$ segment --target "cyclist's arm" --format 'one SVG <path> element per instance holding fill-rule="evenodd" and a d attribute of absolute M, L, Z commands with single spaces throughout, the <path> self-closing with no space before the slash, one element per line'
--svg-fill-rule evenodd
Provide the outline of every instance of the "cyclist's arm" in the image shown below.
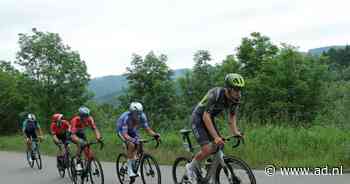
<path fill-rule="evenodd" d="M 90 125 L 90 126 L 94 132 L 96 139 L 99 140 L 101 139 L 101 134 L 96 125 L 93 118 L 91 116 L 88 121 Z"/>
<path fill-rule="evenodd" d="M 27 121 L 25 119 L 22 123 L 22 131 L 24 135 L 25 133 L 25 132 Z"/>
<path fill-rule="evenodd" d="M 238 129 L 237 124 L 237 122 L 236 113 L 231 112 L 230 114 L 229 112 L 229 125 L 231 133 L 235 135 L 241 135 L 241 134 Z"/>
<path fill-rule="evenodd" d="M 145 131 L 152 136 L 155 136 L 156 134 L 156 132 L 149 127 L 144 129 L 146 130 Z"/>
<path fill-rule="evenodd" d="M 41 137 L 43 137 L 43 132 L 41 128 L 36 129 L 38 130 L 40 138 Z"/>
<path fill-rule="evenodd" d="M 56 134 L 51 135 L 53 136 L 53 138 L 54 142 L 59 143 L 60 141 L 58 138 Z"/>
<path fill-rule="evenodd" d="M 205 111 L 203 114 L 202 118 L 203 118 L 204 123 L 210 134 L 214 139 L 219 137 L 218 133 L 217 132 L 214 127 L 213 123 L 211 119 L 211 117 L 209 113 Z"/>
<path fill-rule="evenodd" d="M 100 140 L 101 138 L 101 134 L 99 130 L 97 129 L 99 128 L 94 128 L 96 129 L 93 129 L 97 140 Z"/>

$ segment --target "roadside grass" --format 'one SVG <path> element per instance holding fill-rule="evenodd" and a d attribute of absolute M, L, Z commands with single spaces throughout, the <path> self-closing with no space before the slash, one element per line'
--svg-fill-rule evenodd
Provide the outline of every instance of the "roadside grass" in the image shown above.
<path fill-rule="evenodd" d="M 239 147 L 234 149 L 230 147 L 230 142 L 225 148 L 226 154 L 237 156 L 246 161 L 251 167 L 262 169 L 267 165 L 273 164 L 278 167 L 338 167 L 342 165 L 345 168 L 350 168 L 350 131 L 332 126 L 323 126 L 315 125 L 309 128 L 285 126 L 267 125 L 249 125 L 244 127 L 245 137 L 245 143 Z M 171 165 L 177 156 L 191 156 L 191 154 L 185 151 L 182 142 L 181 136 L 178 132 L 173 131 L 166 133 L 162 133 L 162 143 L 158 149 L 154 149 L 154 143 L 147 144 L 145 150 L 155 156 L 159 163 Z M 115 161 L 117 154 L 124 151 L 123 144 L 113 132 L 103 132 L 105 146 L 103 150 L 99 150 L 97 145 L 93 147 L 95 152 L 100 160 L 109 161 Z M 15 151 L 24 152 L 25 148 L 22 135 L 14 135 L 12 136 L 0 136 L 0 151 Z M 49 135 L 45 135 L 45 141 L 41 143 L 41 152 L 48 155 L 55 155 L 57 150 Z M 193 136 L 191 136 L 192 143 L 195 143 Z M 90 131 L 88 137 L 93 138 Z M 76 146 L 71 146 L 74 152 Z"/>

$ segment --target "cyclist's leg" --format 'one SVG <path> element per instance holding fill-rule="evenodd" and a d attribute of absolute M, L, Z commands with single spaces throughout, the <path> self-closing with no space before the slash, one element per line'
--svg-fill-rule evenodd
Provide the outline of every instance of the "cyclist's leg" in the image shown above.
<path fill-rule="evenodd" d="M 27 149 L 27 151 L 30 151 L 31 149 L 31 136 L 27 130 L 25 130 L 24 134 L 25 132 L 25 141 Z"/>
<path fill-rule="evenodd" d="M 186 167 L 187 168 L 189 177 L 193 176 L 194 174 L 193 173 L 196 168 L 198 169 L 202 168 L 200 166 L 200 162 L 212 154 L 214 150 L 211 143 L 213 140 L 207 129 L 206 129 L 201 115 L 193 112 L 192 117 L 192 130 L 196 139 L 198 143 L 201 147 L 201 150 L 196 154 L 192 160 Z"/>
<path fill-rule="evenodd" d="M 118 136 L 122 139 L 126 146 L 126 150 L 128 162 L 128 175 L 131 177 L 137 176 L 137 174 L 135 174 L 132 168 L 136 161 L 137 153 L 137 144 L 131 142 L 126 140 L 119 132 Z M 128 132 L 128 134 L 130 137 L 138 139 L 137 133 L 133 132 Z"/>
<path fill-rule="evenodd" d="M 86 144 L 86 140 L 87 140 L 85 135 L 84 132 L 78 132 L 74 134 L 72 134 L 71 138 L 73 143 L 76 144 L 77 148 L 77 152 L 76 154 L 78 158 L 80 158 L 80 154 L 82 147 Z"/>
<path fill-rule="evenodd" d="M 54 138 L 53 140 L 56 145 L 58 148 L 57 156 L 60 157 L 64 156 L 63 155 L 63 146 L 65 145 L 63 145 L 66 141 L 67 140 L 64 134 L 60 135 L 57 135 L 57 137 L 59 141 L 58 143 Z"/>

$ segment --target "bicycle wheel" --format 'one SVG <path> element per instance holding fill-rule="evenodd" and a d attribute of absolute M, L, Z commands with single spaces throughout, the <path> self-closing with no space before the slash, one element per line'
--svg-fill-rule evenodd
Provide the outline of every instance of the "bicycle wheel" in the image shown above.
<path fill-rule="evenodd" d="M 42 161 L 40 152 L 38 147 L 37 146 L 35 153 L 35 161 L 38 168 L 40 171 L 42 168 Z"/>
<path fill-rule="evenodd" d="M 34 160 L 32 158 L 32 151 L 26 151 L 26 155 L 27 161 L 30 167 L 33 168 L 34 166 Z"/>
<path fill-rule="evenodd" d="M 85 183 L 98 184 L 104 184 L 104 176 L 102 167 L 100 162 L 95 158 L 91 160 L 90 160 L 87 165 L 87 177 L 85 177 Z"/>
<path fill-rule="evenodd" d="M 84 166 L 82 161 L 78 162 L 77 158 L 75 155 L 73 158 L 72 156 L 70 167 L 71 165 L 70 170 L 71 170 L 72 180 L 74 184 L 79 184 L 84 182 L 83 179 L 84 178 L 83 174 L 84 170 Z M 76 170 L 77 164 L 81 164 L 82 170 Z"/>
<path fill-rule="evenodd" d="M 188 178 L 186 172 L 186 164 L 190 162 L 191 160 L 185 157 L 178 157 L 175 161 L 172 168 L 172 172 L 173 180 L 175 184 L 183 184 L 187 182 L 188 180 Z"/>
<path fill-rule="evenodd" d="M 228 167 L 224 168 L 220 165 L 217 169 L 216 174 L 216 182 L 219 184 L 256 184 L 256 180 L 254 175 L 252 171 L 248 165 L 242 160 L 238 158 L 230 156 L 225 156 L 224 160 L 227 166 Z"/>
<path fill-rule="evenodd" d="M 143 158 L 142 158 L 140 166 L 141 172 L 141 177 L 144 184 L 148 183 L 149 184 L 161 184 L 161 174 L 159 166 L 157 162 L 151 155 L 145 154 L 144 154 Z"/>
<path fill-rule="evenodd" d="M 57 159 L 57 165 L 56 163 L 58 171 L 60 177 L 64 178 L 65 174 L 65 170 L 64 163 L 63 164 L 61 159 L 61 162 L 59 159 L 61 158 L 57 157 L 56 161 Z"/>
<path fill-rule="evenodd" d="M 120 183 L 123 184 L 128 184 L 130 183 L 130 179 L 127 172 L 128 168 L 127 163 L 127 155 L 123 153 L 122 153 L 120 154 L 119 154 L 116 160 L 116 171 L 117 177 Z"/>

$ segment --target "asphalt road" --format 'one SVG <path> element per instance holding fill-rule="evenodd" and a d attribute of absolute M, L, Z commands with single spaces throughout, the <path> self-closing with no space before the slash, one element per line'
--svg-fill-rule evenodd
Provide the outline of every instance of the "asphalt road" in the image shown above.
<path fill-rule="evenodd" d="M 43 156 L 43 169 L 41 170 L 30 168 L 25 160 L 24 154 L 20 153 L 0 151 L 0 184 L 67 184 L 71 183 L 67 177 L 63 179 L 59 177 L 56 167 L 55 168 L 56 162 L 54 157 Z M 350 174 L 346 174 L 335 176 L 282 176 L 281 174 L 277 174 L 274 176 L 268 176 L 262 171 L 254 171 L 258 184 L 330 184 L 328 183 L 337 184 L 350 184 Z M 105 184 L 117 184 L 118 182 L 115 175 L 115 167 L 113 163 L 104 162 L 102 163 L 105 176 Z M 161 166 L 162 179 L 162 183 L 168 184 L 172 184 L 171 166 Z M 142 183 L 139 177 L 136 183 Z"/>

